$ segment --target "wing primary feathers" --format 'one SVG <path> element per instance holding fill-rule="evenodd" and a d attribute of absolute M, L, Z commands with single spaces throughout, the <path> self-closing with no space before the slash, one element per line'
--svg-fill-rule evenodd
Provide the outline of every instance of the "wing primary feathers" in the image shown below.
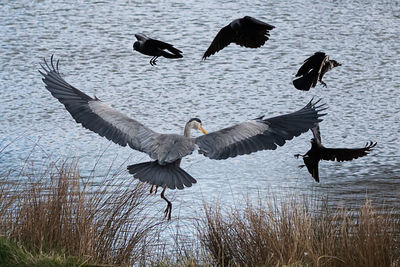
<path fill-rule="evenodd" d="M 320 104 L 321 98 L 313 103 L 313 98 L 305 107 L 295 112 L 270 118 L 259 117 L 259 119 L 251 120 L 240 123 L 236 125 L 195 138 L 195 141 L 199 148 L 200 153 L 212 159 L 225 159 L 231 157 L 235 157 L 239 155 L 249 154 L 258 151 L 268 149 L 274 149 L 278 146 L 283 146 L 286 142 L 286 140 L 290 140 L 309 130 L 322 120 L 323 114 L 320 113 L 327 108 L 324 104 Z"/>
<path fill-rule="evenodd" d="M 181 157 L 192 153 L 194 146 L 191 140 L 182 136 L 174 135 L 162 135 L 153 131 L 139 122 L 123 114 L 107 105 L 96 98 L 94 99 L 68 83 L 62 78 L 59 72 L 59 60 L 55 61 L 52 55 L 49 63 L 45 58 L 40 66 L 43 68 L 39 72 L 43 77 L 43 81 L 47 90 L 60 102 L 64 105 L 67 110 L 76 121 L 86 128 L 122 146 L 128 145 L 134 149 L 149 154 L 153 159 L 157 160 L 163 158 L 163 149 L 157 150 L 160 146 L 164 145 L 168 147 L 172 143 L 177 142 L 182 145 L 176 147 L 174 155 Z M 169 161 L 174 161 L 178 158 L 169 157 Z M 166 142 L 161 142 L 160 137 L 163 137 Z"/>

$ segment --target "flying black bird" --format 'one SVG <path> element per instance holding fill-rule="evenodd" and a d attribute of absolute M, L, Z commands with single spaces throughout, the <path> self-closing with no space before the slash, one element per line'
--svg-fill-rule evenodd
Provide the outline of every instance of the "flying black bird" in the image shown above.
<path fill-rule="evenodd" d="M 150 62 L 151 66 L 156 65 L 157 58 L 161 56 L 168 58 L 183 58 L 182 52 L 174 47 L 170 44 L 157 40 L 149 38 L 143 34 L 135 34 L 137 41 L 133 45 L 133 49 L 141 53 L 146 55 L 153 56 Z M 165 51 L 168 50 L 169 52 Z"/>
<path fill-rule="evenodd" d="M 329 56 L 322 52 L 316 52 L 315 54 L 305 60 L 304 63 L 297 72 L 296 77 L 303 76 L 292 81 L 295 87 L 300 90 L 307 91 L 312 87 L 316 86 L 318 79 L 322 85 L 326 87 L 326 83 L 322 81 L 324 74 L 333 68 L 342 65 L 334 60 L 329 60 Z"/>
<path fill-rule="evenodd" d="M 233 20 L 231 23 L 224 27 L 220 30 L 203 56 L 202 59 L 203 60 L 221 50 L 227 46 L 231 43 L 235 43 L 238 45 L 250 48 L 257 48 L 263 46 L 270 36 L 269 31 L 276 27 L 261 21 L 249 16 L 245 16 L 245 17 L 238 19 Z"/>
<path fill-rule="evenodd" d="M 122 146 L 129 145 L 131 148 L 148 154 L 153 161 L 136 164 L 128 166 L 129 173 L 142 182 L 146 182 L 153 186 L 162 187 L 161 197 L 168 203 L 164 214 L 169 220 L 171 216 L 172 204 L 164 195 L 166 188 L 173 189 L 181 189 L 192 186 L 197 181 L 179 166 L 182 158 L 192 153 L 197 147 L 200 153 L 209 158 L 219 160 L 251 153 L 262 150 L 273 150 L 285 144 L 286 140 L 290 140 L 314 127 L 316 123 L 320 122 L 323 115 L 319 112 L 325 109 L 324 104 L 317 105 L 318 101 L 314 102 L 310 101 L 305 107 L 295 112 L 270 118 L 259 117 L 207 134 L 203 128 L 200 119 L 196 118 L 191 119 L 186 123 L 183 135 L 175 134 L 163 134 L 155 132 L 141 123 L 123 114 L 107 105 L 96 98 L 92 98 L 68 83 L 61 77 L 58 68 L 58 60 L 56 66 L 51 56 L 51 63 L 42 65 L 43 71 L 38 71 L 44 76 L 43 81 L 48 91 L 61 102 L 76 121 L 86 128 Z M 206 134 L 195 138 L 191 137 L 191 129 L 200 131 Z"/>
<path fill-rule="evenodd" d="M 319 126 L 319 125 L 311 129 L 313 134 L 314 138 L 311 139 L 311 149 L 307 153 L 303 155 L 299 154 L 295 154 L 296 159 L 300 156 L 303 157 L 304 165 L 298 166 L 301 168 L 306 166 L 309 172 L 315 180 L 317 182 L 319 182 L 319 176 L 318 165 L 320 160 L 326 160 L 335 161 L 335 160 L 339 162 L 344 161 L 350 161 L 354 159 L 368 155 L 371 149 L 375 147 L 377 143 L 368 142 L 365 147 L 361 148 L 327 148 L 322 145 L 321 140 Z"/>

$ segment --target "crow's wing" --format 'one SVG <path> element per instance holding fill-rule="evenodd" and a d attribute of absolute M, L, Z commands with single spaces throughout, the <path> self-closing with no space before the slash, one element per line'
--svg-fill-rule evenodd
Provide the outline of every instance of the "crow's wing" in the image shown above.
<path fill-rule="evenodd" d="M 233 42 L 235 36 L 235 32 L 232 29 L 230 25 L 227 25 L 220 30 L 204 54 L 202 58 L 202 60 L 204 60 L 208 57 L 216 53 L 226 47 L 231 43 Z"/>
<path fill-rule="evenodd" d="M 325 160 L 338 161 L 350 161 L 354 159 L 368 155 L 368 154 L 371 150 L 371 149 L 375 147 L 377 143 L 370 142 L 369 141 L 364 148 L 325 148 L 325 147 L 321 149 L 321 159 Z"/>
<path fill-rule="evenodd" d="M 314 69 L 319 72 L 320 71 L 321 65 L 325 58 L 326 57 L 325 53 L 321 52 L 316 52 L 316 53 L 305 60 L 303 64 L 298 71 L 296 75 L 296 77 L 306 75 L 310 70 Z"/>

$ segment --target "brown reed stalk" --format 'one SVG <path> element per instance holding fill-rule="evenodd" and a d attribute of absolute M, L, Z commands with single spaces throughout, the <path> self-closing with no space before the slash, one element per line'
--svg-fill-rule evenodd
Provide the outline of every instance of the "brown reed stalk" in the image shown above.
<path fill-rule="evenodd" d="M 270 201 L 266 204 L 260 204 L 255 206 L 248 201 L 244 207 L 222 210 L 220 206 L 206 206 L 204 217 L 196 225 L 199 238 L 204 249 L 212 258 L 215 265 L 224 266 L 400 266 L 400 221 L 399 214 L 391 210 L 379 210 L 372 205 L 371 201 L 367 200 L 361 208 L 352 210 L 340 208 L 335 210 L 329 209 L 324 206 L 315 211 L 310 208 L 310 203 L 294 199 L 284 202 Z"/>
<path fill-rule="evenodd" d="M 50 163 L 45 170 L 39 173 L 31 170 L 18 178 L 18 182 L 11 183 L 11 177 L 2 174 L 0 184 L 0 234 L 5 236 L 23 246 L 33 253 L 49 253 L 56 252 L 64 255 L 77 257 L 99 263 L 117 265 L 131 265 L 141 261 L 153 241 L 153 237 L 161 225 L 163 220 L 153 216 L 154 212 L 151 207 L 154 203 L 155 198 L 149 198 L 148 189 L 144 184 L 133 181 L 131 177 L 118 174 L 111 177 L 105 177 L 95 186 L 90 186 L 88 181 L 93 181 L 97 177 L 92 177 L 84 179 L 80 176 L 77 165 L 78 161 L 65 161 L 58 164 Z"/>

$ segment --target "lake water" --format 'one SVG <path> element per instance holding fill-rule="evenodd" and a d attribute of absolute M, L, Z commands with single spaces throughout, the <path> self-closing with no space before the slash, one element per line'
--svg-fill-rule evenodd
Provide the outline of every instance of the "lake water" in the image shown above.
<path fill-rule="evenodd" d="M 332 204 L 343 203 L 347 206 L 362 204 L 366 197 L 385 202 L 399 209 L 400 191 L 400 97 L 400 1 L 392 1 L 292 1 L 91 1 L 72 1 L 68 4 L 61 1 L 1 1 L 0 26 L 2 40 L 0 47 L 0 151 L 0 170 L 20 169 L 28 155 L 37 167 L 49 158 L 53 159 L 78 156 L 82 174 L 88 174 L 102 153 L 97 169 L 100 176 L 112 165 L 116 170 L 127 165 L 149 160 L 147 155 L 116 145 L 76 124 L 64 108 L 45 88 L 38 70 L 43 58 L 49 58 L 53 53 L 60 62 L 60 70 L 66 81 L 90 95 L 95 96 L 160 133 L 183 133 L 184 124 L 192 117 L 199 117 L 207 131 L 211 132 L 260 115 L 273 116 L 299 110 L 313 97 L 322 98 L 329 108 L 320 126 L 323 142 L 327 147 L 362 147 L 369 140 L 379 142 L 375 150 L 367 157 L 344 163 L 320 162 L 320 184 L 316 183 L 305 169 L 297 168 L 303 161 L 294 159 L 293 154 L 306 152 L 310 146 L 311 132 L 306 133 L 273 151 L 263 151 L 222 161 L 215 161 L 194 153 L 182 161 L 183 168 L 199 181 L 192 188 L 166 193 L 174 199 L 173 216 L 196 216 L 195 210 L 204 202 L 240 203 L 244 197 L 256 198 L 259 193 L 280 196 L 288 194 L 328 196 Z M 220 28 L 243 15 L 251 15 L 275 26 L 267 43 L 259 49 L 248 49 L 232 44 L 201 64 L 201 57 Z M 317 51 L 323 51 L 343 65 L 325 74 L 326 89 L 320 85 L 308 92 L 296 91 L 291 82 L 303 60 Z M 159 58 L 157 67 L 150 66 L 148 57 L 132 51 L 135 33 L 141 33 L 173 44 L 184 52 L 184 58 L 177 60 Z"/>

